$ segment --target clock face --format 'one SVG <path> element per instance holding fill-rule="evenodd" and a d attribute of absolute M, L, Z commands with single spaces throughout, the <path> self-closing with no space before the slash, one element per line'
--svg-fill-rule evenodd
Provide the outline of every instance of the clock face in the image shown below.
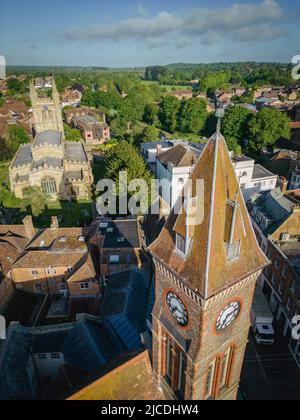
<path fill-rule="evenodd" d="M 240 313 L 241 309 L 241 305 L 240 302 L 232 302 L 226 306 L 221 313 L 218 318 L 216 324 L 216 328 L 218 332 L 221 332 L 225 330 L 233 324 L 238 317 Z"/>
<path fill-rule="evenodd" d="M 181 327 L 185 327 L 188 323 L 188 314 L 183 302 L 182 301 L 175 293 L 171 292 L 167 294 L 166 299 L 168 307 L 173 317 Z"/>

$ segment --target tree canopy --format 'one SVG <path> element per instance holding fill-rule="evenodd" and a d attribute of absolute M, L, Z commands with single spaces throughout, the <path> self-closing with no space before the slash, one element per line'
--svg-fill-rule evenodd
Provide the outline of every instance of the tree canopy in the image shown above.
<path fill-rule="evenodd" d="M 289 124 L 290 121 L 288 117 L 285 113 L 278 110 L 268 108 L 264 108 L 254 116 L 249 123 L 249 148 L 257 152 L 258 152 L 265 148 L 271 148 L 276 141 L 281 137 L 290 138 L 291 130 Z"/>

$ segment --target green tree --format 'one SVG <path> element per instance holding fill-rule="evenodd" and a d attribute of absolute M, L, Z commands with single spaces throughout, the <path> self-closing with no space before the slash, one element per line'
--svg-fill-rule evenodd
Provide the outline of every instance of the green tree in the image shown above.
<path fill-rule="evenodd" d="M 42 188 L 31 187 L 26 189 L 24 193 L 24 197 L 22 201 L 21 208 L 22 211 L 26 211 L 28 207 L 31 207 L 31 211 L 33 216 L 38 217 L 42 214 L 43 214 L 46 208 L 46 204 L 47 204 L 46 198 L 41 189 Z"/>
<path fill-rule="evenodd" d="M 146 127 L 143 133 L 144 142 L 150 142 L 157 141 L 159 137 L 159 130 L 153 125 Z"/>
<path fill-rule="evenodd" d="M 207 117 L 207 106 L 206 101 L 202 99 L 193 98 L 191 99 L 182 101 L 180 110 L 179 115 L 179 119 L 180 127 L 181 131 L 191 133 L 198 134 L 204 128 Z"/>
<path fill-rule="evenodd" d="M 13 154 L 16 153 L 22 143 L 23 144 L 29 143 L 29 136 L 26 130 L 22 127 L 15 125 L 10 125 L 8 129 L 8 134 L 7 143 L 8 147 L 12 152 Z"/>
<path fill-rule="evenodd" d="M 160 114 L 159 118 L 162 125 L 165 129 L 172 133 L 174 133 L 178 125 L 178 117 L 180 106 L 180 101 L 175 97 L 169 96 L 165 96 L 162 100 L 160 106 Z"/>
<path fill-rule="evenodd" d="M 273 144 L 281 137 L 290 138 L 291 132 L 290 126 L 289 124 L 290 120 L 288 116 L 284 113 L 278 110 L 273 109 L 269 108 L 264 108 L 254 116 L 249 123 L 249 148 L 257 152 L 258 152 L 265 148 L 272 148 Z"/>
<path fill-rule="evenodd" d="M 244 141 L 248 136 L 248 126 L 249 122 L 252 117 L 252 112 L 242 107 L 236 106 L 231 108 L 227 111 L 223 120 L 222 121 L 222 132 L 228 144 L 229 150 L 235 150 L 230 147 L 230 144 L 236 147 L 237 145 L 244 146 Z"/>
<path fill-rule="evenodd" d="M 127 172 L 127 185 L 133 180 L 143 180 L 147 182 L 149 193 L 151 190 L 151 182 L 152 176 L 147 168 L 143 159 L 140 155 L 137 149 L 126 141 L 120 141 L 116 147 L 114 147 L 107 152 L 105 156 L 105 178 L 111 179 L 115 181 L 117 186 L 117 194 L 121 193 L 118 184 L 119 178 L 119 172 Z M 129 199 L 135 193 L 133 192 L 128 194 Z M 141 198 L 148 203 L 148 197 Z"/>
<path fill-rule="evenodd" d="M 156 125 L 157 126 L 159 122 L 158 117 L 158 109 L 156 104 L 152 103 L 145 105 L 145 110 L 143 119 L 144 121 L 145 122 L 152 125 Z"/>
<path fill-rule="evenodd" d="M 0 161 L 4 161 L 9 160 L 13 158 L 14 154 L 12 150 L 9 146 L 6 139 L 0 138 Z"/>
<path fill-rule="evenodd" d="M 76 129 L 74 129 L 65 124 L 64 126 L 65 134 L 65 139 L 66 141 L 75 142 L 79 142 L 83 139 L 82 138 L 80 130 Z"/>

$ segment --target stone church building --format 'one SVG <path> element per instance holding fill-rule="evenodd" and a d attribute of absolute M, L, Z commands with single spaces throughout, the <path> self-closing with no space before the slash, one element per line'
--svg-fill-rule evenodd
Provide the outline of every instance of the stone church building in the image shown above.
<path fill-rule="evenodd" d="M 93 180 L 93 175 L 89 160 L 83 143 L 66 142 L 64 136 L 64 129 L 58 91 L 57 90 L 54 79 L 52 79 L 52 88 L 46 92 L 43 88 L 36 87 L 32 81 L 30 87 L 30 93 L 32 105 L 32 122 L 34 137 L 32 144 L 26 144 L 21 146 L 10 166 L 10 177 L 11 187 L 16 197 L 23 198 L 25 190 L 29 187 L 40 187 L 44 194 L 48 195 L 54 198 L 67 199 L 77 199 L 88 198 Z"/>

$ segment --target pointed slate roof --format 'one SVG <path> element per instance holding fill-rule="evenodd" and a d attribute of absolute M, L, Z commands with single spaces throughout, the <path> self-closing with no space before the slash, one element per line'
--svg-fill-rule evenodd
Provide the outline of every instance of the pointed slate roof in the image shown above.
<path fill-rule="evenodd" d="M 202 223 L 187 229 L 187 216 L 184 210 L 181 215 L 176 215 L 173 210 L 160 236 L 150 247 L 151 254 L 175 271 L 180 277 L 203 297 L 207 298 L 216 294 L 227 287 L 265 267 L 268 261 L 258 245 L 249 216 L 235 173 L 224 138 L 218 131 L 209 141 L 191 176 L 192 184 L 192 197 L 196 197 L 197 205 L 203 204 L 204 217 Z M 184 238 L 189 238 L 189 247 L 185 258 L 176 251 L 176 233 Z M 240 257 L 229 261 L 229 245 L 240 243 Z M 203 198 L 196 196 L 196 180 L 204 180 Z"/>

